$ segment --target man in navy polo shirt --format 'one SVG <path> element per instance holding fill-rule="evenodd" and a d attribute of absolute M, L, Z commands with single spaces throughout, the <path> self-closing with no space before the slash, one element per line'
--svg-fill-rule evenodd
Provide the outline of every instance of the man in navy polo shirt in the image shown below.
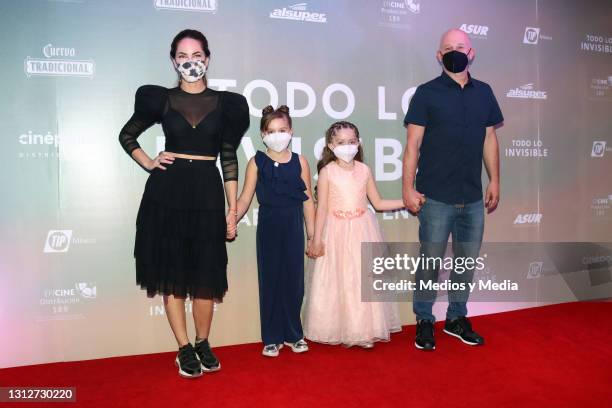
<path fill-rule="evenodd" d="M 411 101 L 404 123 L 407 128 L 407 144 L 403 159 L 403 199 L 407 208 L 418 215 L 421 252 L 426 259 L 443 258 L 448 240 L 452 234 L 454 259 L 478 258 L 484 230 L 484 207 L 490 212 L 497 207 L 499 199 L 499 151 L 495 127 L 503 123 L 503 116 L 490 86 L 471 77 L 467 67 L 476 55 L 467 34 L 458 29 L 451 29 L 442 36 L 437 57 L 444 70 L 440 76 L 418 87 Z M 468 283 L 473 280 L 473 263 L 467 268 L 459 268 L 457 262 L 450 278 L 453 290 L 449 290 L 449 300 L 444 331 L 470 345 L 483 345 L 485 340 L 473 330 L 467 316 Z M 416 348 L 424 350 L 435 350 L 433 307 L 437 291 L 427 288 L 426 282 L 438 280 L 439 263 L 431 262 L 416 271 L 416 288 L 413 309 L 417 319 Z M 489 180 L 483 202 L 481 175 L 483 161 L 486 168 Z"/>

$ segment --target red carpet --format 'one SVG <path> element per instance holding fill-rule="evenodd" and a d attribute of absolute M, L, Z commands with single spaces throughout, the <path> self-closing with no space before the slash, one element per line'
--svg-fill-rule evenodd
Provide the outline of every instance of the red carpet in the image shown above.
<path fill-rule="evenodd" d="M 436 325 L 437 350 L 429 354 L 413 348 L 414 326 L 405 327 L 403 332 L 395 335 L 390 343 L 379 344 L 372 350 L 311 344 L 311 352 L 297 356 L 285 348 L 278 359 L 267 359 L 260 355 L 261 345 L 255 344 L 215 348 L 224 370 L 195 379 L 180 379 L 173 364 L 175 353 L 167 353 L 23 367 L 0 370 L 0 386 L 76 386 L 78 403 L 52 403 L 0 404 L 0 406 L 105 407 L 241 407 L 245 406 L 288 407 L 350 406 L 369 407 L 404 406 L 427 407 L 612 407 L 612 302 L 588 302 L 562 304 L 472 318 L 473 325 L 486 339 L 485 347 L 470 347 L 441 332 L 440 324 Z"/>

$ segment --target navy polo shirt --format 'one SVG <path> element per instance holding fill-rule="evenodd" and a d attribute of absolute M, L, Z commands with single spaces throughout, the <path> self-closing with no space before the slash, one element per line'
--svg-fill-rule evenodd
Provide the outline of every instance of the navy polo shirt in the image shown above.
<path fill-rule="evenodd" d="M 468 82 L 463 88 L 444 72 L 440 76 L 418 87 L 410 103 L 409 108 L 404 120 L 405 125 L 412 124 L 424 126 L 425 130 L 420 149 L 416 179 L 416 189 L 427 197 L 449 204 L 463 204 L 477 201 L 482 198 L 482 187 L 481 178 L 484 141 L 487 127 L 497 125 L 503 121 L 502 113 L 490 86 L 469 76 Z"/>

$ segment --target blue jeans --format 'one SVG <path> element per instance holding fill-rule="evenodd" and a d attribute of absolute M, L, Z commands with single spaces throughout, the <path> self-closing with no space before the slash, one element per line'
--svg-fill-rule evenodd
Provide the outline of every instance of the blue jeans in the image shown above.
<path fill-rule="evenodd" d="M 484 207 L 483 200 L 461 205 L 448 204 L 427 198 L 425 203 L 418 214 L 419 224 L 419 238 L 422 257 L 444 257 L 449 237 L 452 233 L 452 247 L 454 258 L 465 257 L 477 258 L 479 253 L 482 241 L 484 228 Z M 417 269 L 415 278 L 416 288 L 413 308 L 417 321 L 428 320 L 435 322 L 435 318 L 432 313 L 432 308 L 436 298 L 436 291 L 420 287 L 421 282 L 433 281 L 435 284 L 438 280 L 439 265 L 430 264 Z M 451 283 L 456 284 L 463 284 L 466 288 L 462 290 L 449 290 L 449 303 L 446 318 L 450 320 L 467 315 L 467 300 L 469 296 L 469 289 L 467 283 L 472 283 L 474 268 L 467 269 L 463 272 L 451 271 Z"/>

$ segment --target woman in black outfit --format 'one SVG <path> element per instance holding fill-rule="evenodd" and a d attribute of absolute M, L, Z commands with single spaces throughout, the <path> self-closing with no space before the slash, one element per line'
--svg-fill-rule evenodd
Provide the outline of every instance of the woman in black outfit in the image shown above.
<path fill-rule="evenodd" d="M 195 30 L 184 30 L 175 37 L 171 45 L 170 56 L 177 71 L 180 75 L 179 86 L 171 89 L 153 85 L 141 86 L 136 93 L 134 114 L 121 130 L 119 141 L 126 152 L 143 167 L 150 172 L 137 216 L 134 254 L 136 262 L 136 282 L 147 291 L 147 296 L 163 295 L 166 314 L 179 347 L 175 362 L 182 377 L 198 377 L 204 372 L 218 371 L 221 367 L 207 340 L 212 319 L 214 302 L 220 302 L 227 290 L 227 256 L 225 240 L 234 238 L 236 229 L 236 210 L 238 167 L 236 150 L 249 124 L 249 109 L 245 98 L 238 94 L 209 89 L 204 75 L 209 62 L 210 53 L 207 40 L 203 34 Z M 166 139 L 165 150 L 152 160 L 140 147 L 136 138 L 155 123 L 161 123 Z M 193 298 L 193 314 L 196 330 L 195 346 L 189 342 L 186 327 L 185 298 Z M 223 181 L 216 165 L 216 158 L 220 153 Z M 224 190 L 228 206 L 225 214 Z"/>

